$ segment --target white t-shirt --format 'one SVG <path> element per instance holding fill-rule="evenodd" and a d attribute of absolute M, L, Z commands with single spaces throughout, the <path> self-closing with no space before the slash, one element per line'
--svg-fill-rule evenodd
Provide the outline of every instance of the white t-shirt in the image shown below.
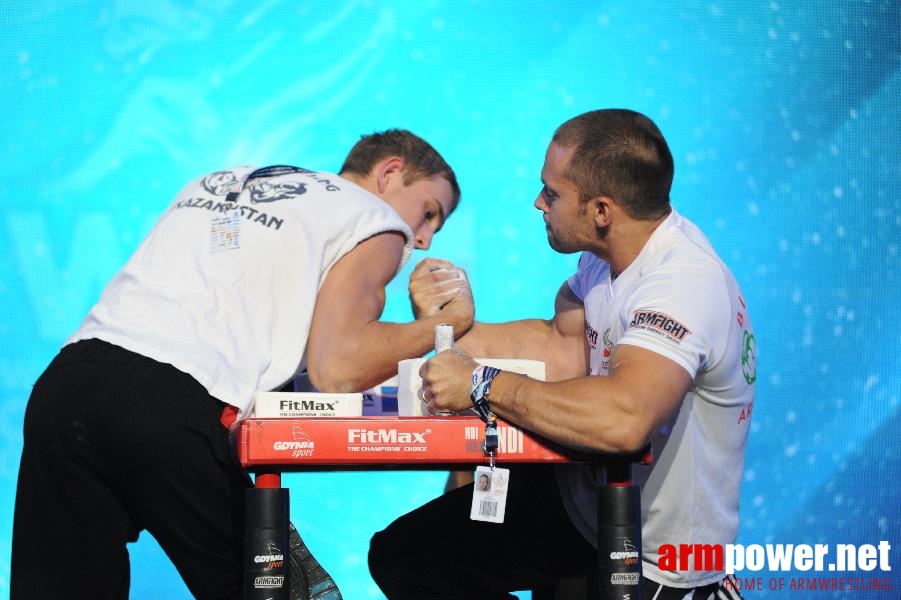
<path fill-rule="evenodd" d="M 100 299 L 67 343 L 95 337 L 173 366 L 197 379 L 213 396 L 246 412 L 256 392 L 279 388 L 305 367 L 306 346 L 318 290 L 332 266 L 360 242 L 380 232 L 395 231 L 405 235 L 406 247 L 398 272 L 412 252 L 413 232 L 387 203 L 346 179 L 328 173 L 277 167 L 254 171 L 254 167 L 239 167 L 206 175 L 185 186 L 129 260 L 107 286 Z"/>
<path fill-rule="evenodd" d="M 633 477 L 641 484 L 643 575 L 658 583 L 688 589 L 717 581 L 723 573 L 699 570 L 673 571 L 658 569 L 659 549 L 662 544 L 732 544 L 737 536 L 739 492 L 743 472 L 745 443 L 753 407 L 756 360 L 753 329 L 738 284 L 697 227 L 674 211 L 661 223 L 633 263 L 612 282 L 608 264 L 588 252 L 581 256 L 576 274 L 569 279 L 570 288 L 584 303 L 591 375 L 607 376 L 611 351 L 619 344 L 637 345 L 675 361 L 691 375 L 693 383 L 675 416 L 653 439 L 654 464 L 650 467 L 634 466 Z M 571 520 L 588 540 L 596 544 L 596 470 L 588 465 L 566 465 L 557 472 L 564 502 Z"/>

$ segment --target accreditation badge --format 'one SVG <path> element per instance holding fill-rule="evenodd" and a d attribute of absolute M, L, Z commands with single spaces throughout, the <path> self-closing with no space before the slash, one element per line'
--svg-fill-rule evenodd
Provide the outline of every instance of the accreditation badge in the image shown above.
<path fill-rule="evenodd" d="M 495 467 L 493 469 L 487 466 L 478 466 L 474 478 L 474 487 L 470 518 L 477 521 L 500 523 L 504 521 L 509 479 L 510 474 L 508 469 Z"/>
<path fill-rule="evenodd" d="M 240 247 L 240 212 L 237 207 L 224 213 L 218 213 L 211 216 L 210 225 L 210 252 L 214 253 L 226 250 L 236 249 Z"/>

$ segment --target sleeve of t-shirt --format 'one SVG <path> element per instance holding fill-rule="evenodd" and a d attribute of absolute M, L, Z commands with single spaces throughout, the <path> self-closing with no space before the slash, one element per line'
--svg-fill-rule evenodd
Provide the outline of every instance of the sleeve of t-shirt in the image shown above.
<path fill-rule="evenodd" d="M 711 361 L 716 359 L 717 340 L 729 330 L 729 305 L 727 288 L 721 272 L 715 270 L 697 271 L 673 268 L 660 270 L 643 278 L 624 307 L 622 317 L 626 323 L 623 335 L 617 343 L 638 346 L 665 356 L 680 365 L 694 378 L 699 371 L 706 370 Z"/>
<path fill-rule="evenodd" d="M 592 254 L 584 251 L 580 256 L 578 263 L 577 270 L 567 281 L 571 290 L 578 299 L 584 302 L 585 297 L 593 286 L 599 281 L 601 277 L 606 277 L 605 270 L 607 268 L 605 263 Z"/>

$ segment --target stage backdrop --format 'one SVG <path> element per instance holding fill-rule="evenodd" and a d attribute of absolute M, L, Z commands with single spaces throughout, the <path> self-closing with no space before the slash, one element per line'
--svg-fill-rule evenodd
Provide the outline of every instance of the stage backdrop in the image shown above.
<path fill-rule="evenodd" d="M 766 588 L 753 598 L 896 598 L 901 593 L 899 516 L 901 459 L 899 259 L 901 232 L 900 5 L 891 0 L 799 2 L 766 1 L 498 2 L 469 0 L 294 2 L 83 1 L 33 2 L 8 0 L 0 4 L 0 79 L 4 109 L 0 115 L 0 302 L 0 594 L 7 592 L 13 505 L 24 407 L 33 382 L 176 192 L 191 177 L 229 165 L 286 163 L 333 172 L 360 134 L 391 127 L 410 128 L 430 140 L 456 168 L 463 191 L 462 204 L 427 255 L 446 257 L 468 269 L 481 321 L 550 315 L 555 292 L 577 261 L 549 250 L 539 213 L 533 208 L 544 150 L 555 126 L 577 113 L 601 107 L 626 107 L 645 112 L 658 123 L 671 144 L 676 163 L 673 205 L 703 228 L 742 284 L 758 334 L 758 382 L 741 499 L 741 544 L 827 544 L 833 557 L 839 544 L 889 544 L 890 571 L 812 572 L 746 569 L 739 575 Z M 443 472 L 290 475 L 293 519 L 350 600 L 381 597 L 365 567 L 369 536 L 395 517 L 442 492 Z M 188 598 L 188 593 L 154 540 L 145 533 L 132 548 L 133 599 Z M 855 590 L 789 591 L 800 576 L 856 578 Z M 390 289 L 386 318 L 408 320 L 407 267 Z M 895 591 L 862 590 L 895 577 Z"/>

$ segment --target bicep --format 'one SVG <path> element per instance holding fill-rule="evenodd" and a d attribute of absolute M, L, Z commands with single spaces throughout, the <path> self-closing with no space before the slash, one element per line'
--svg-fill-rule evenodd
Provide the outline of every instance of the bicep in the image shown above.
<path fill-rule="evenodd" d="M 588 347 L 585 341 L 585 316 L 583 303 L 571 290 L 568 283 L 564 282 L 558 291 L 555 301 L 555 311 L 552 323 L 552 330 L 548 346 L 548 357 L 546 361 L 548 380 L 553 381 L 583 376 L 587 373 L 588 357 Z"/>
<path fill-rule="evenodd" d="M 580 339 L 584 336 L 585 324 L 584 304 L 571 290 L 568 283 L 564 282 L 558 291 L 555 301 L 555 312 L 553 322 L 554 328 L 559 336 L 566 338 L 576 338 Z"/>

